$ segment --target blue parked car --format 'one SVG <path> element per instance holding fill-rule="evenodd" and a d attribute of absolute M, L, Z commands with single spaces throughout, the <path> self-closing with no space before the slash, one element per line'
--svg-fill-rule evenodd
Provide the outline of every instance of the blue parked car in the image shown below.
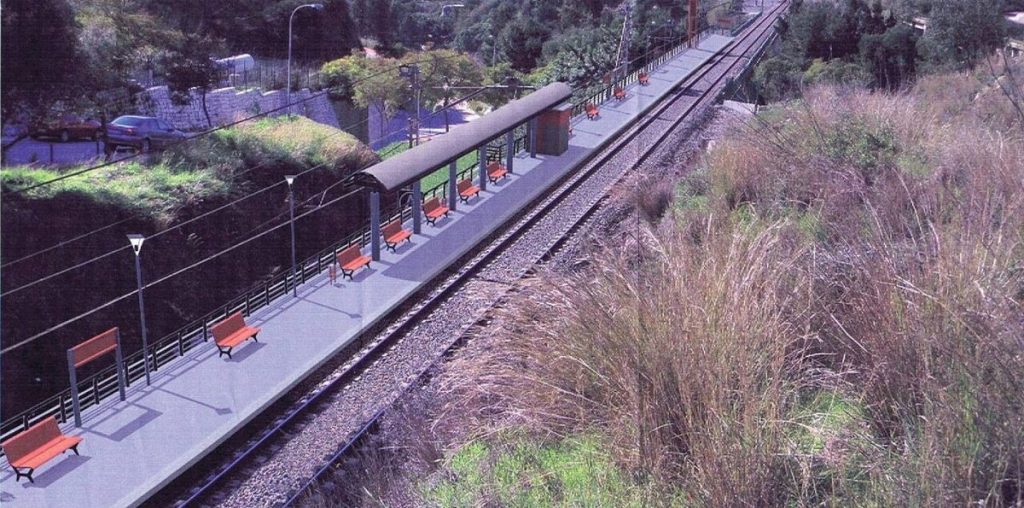
<path fill-rule="evenodd" d="M 119 117 L 107 124 L 105 142 L 105 153 L 114 153 L 119 147 L 132 147 L 142 152 L 148 152 L 165 148 L 187 137 L 184 133 L 174 128 L 163 120 L 152 117 L 127 115 Z"/>

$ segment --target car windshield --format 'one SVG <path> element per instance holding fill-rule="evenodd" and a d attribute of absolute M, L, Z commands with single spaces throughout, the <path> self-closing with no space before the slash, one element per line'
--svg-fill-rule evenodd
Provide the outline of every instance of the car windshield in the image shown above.
<path fill-rule="evenodd" d="M 112 123 L 119 125 L 134 127 L 137 127 L 141 125 L 145 122 L 145 118 L 133 117 L 122 117 L 114 120 Z"/>

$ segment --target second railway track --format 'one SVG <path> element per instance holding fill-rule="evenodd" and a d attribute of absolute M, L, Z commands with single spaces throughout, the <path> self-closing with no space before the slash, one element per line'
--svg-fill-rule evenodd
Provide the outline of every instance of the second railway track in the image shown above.
<path fill-rule="evenodd" d="M 663 148 L 666 141 L 683 123 L 695 118 L 718 98 L 727 80 L 771 39 L 773 22 L 784 10 L 789 0 L 776 3 L 707 64 L 638 119 L 606 147 L 598 151 L 577 170 L 525 209 L 529 212 L 491 237 L 431 283 L 432 290 L 423 292 L 384 329 L 364 336 L 363 347 L 346 361 L 337 361 L 269 411 L 280 416 L 255 420 L 245 431 L 245 437 L 232 439 L 157 496 L 154 501 L 181 506 L 269 506 L 290 505 L 357 445 L 379 418 L 408 387 L 417 385 L 431 368 L 455 343 L 457 338 L 507 292 L 509 286 L 585 224 L 602 203 L 609 189 L 634 167 L 638 167 Z M 696 96 L 687 92 L 701 90 Z"/>

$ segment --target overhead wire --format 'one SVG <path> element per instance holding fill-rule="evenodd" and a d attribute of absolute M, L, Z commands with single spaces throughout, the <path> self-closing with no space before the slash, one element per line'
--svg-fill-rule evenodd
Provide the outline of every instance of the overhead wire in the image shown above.
<path fill-rule="evenodd" d="M 50 327 L 45 330 L 5 348 L 0 351 L 0 355 L 8 353 L 40 338 L 52 332 L 78 320 L 84 318 L 137 294 L 140 290 L 136 289 L 69 319 Z M 142 290 L 154 286 L 230 252 L 277 230 L 289 224 L 288 221 L 228 247 L 203 259 L 143 285 Z M 295 217 L 298 220 L 330 206 L 360 191 L 355 190 L 307 212 Z"/>
<path fill-rule="evenodd" d="M 136 217 L 129 217 L 104 226 L 100 227 L 78 236 L 67 240 L 62 240 L 55 244 L 19 258 L 0 265 L 0 269 L 2 269 L 61 247 L 66 247 L 73 242 L 83 239 L 106 230 L 117 225 L 134 219 Z M 353 123 L 341 128 L 339 132 L 332 133 L 321 140 L 325 140 L 348 133 L 348 129 L 353 129 L 369 122 L 369 118 Z M 231 175 L 234 178 L 240 177 L 273 163 L 274 161 L 269 160 Z M 211 213 L 225 208 L 225 206 L 197 217 L 197 218 L 209 215 Z M 386 134 L 389 136 L 399 130 Z M 243 200 L 250 196 L 245 196 L 238 201 Z M 122 159 L 115 162 L 121 162 L 126 159 Z"/>

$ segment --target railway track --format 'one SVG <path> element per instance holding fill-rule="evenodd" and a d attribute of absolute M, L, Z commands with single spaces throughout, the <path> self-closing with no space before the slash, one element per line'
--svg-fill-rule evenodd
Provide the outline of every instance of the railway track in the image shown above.
<path fill-rule="evenodd" d="M 269 411 L 281 416 L 253 421 L 244 438 L 233 438 L 211 455 L 217 458 L 202 459 L 194 469 L 210 472 L 188 474 L 158 495 L 156 501 L 179 506 L 291 506 L 341 459 L 352 452 L 375 427 L 380 417 L 409 387 L 417 386 L 456 343 L 455 337 L 482 317 L 489 306 L 478 303 L 482 300 L 494 303 L 531 267 L 566 244 L 566 240 L 585 227 L 603 203 L 609 189 L 626 174 L 666 148 L 665 143 L 672 133 L 716 101 L 726 81 L 770 40 L 774 21 L 790 2 L 783 0 L 768 10 L 722 52 L 620 134 L 550 192 L 526 208 L 531 211 L 482 243 L 481 247 L 435 279 L 432 290 L 412 298 L 416 302 L 396 312 L 399 316 L 382 330 L 369 332 L 360 342 L 362 346 L 347 362 L 336 364 L 315 375 L 318 381 L 306 383 Z M 421 360 L 412 372 L 394 368 L 405 354 Z M 336 431 L 348 436 L 339 447 L 322 442 L 315 446 L 316 436 L 337 437 Z M 368 414 L 353 405 L 376 407 Z M 249 487 L 253 495 L 235 495 Z M 339 419 L 348 420 L 339 432 Z M 391 385 L 380 389 L 389 378 Z M 254 488 L 253 477 L 261 484 Z"/>

